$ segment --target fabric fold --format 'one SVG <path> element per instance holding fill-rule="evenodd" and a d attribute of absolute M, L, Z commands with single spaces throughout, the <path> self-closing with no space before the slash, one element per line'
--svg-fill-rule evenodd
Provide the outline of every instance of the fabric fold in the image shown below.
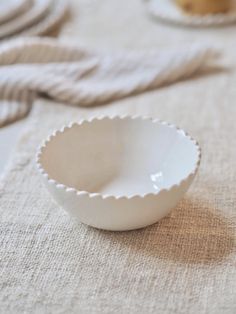
<path fill-rule="evenodd" d="M 47 38 L 22 38 L 4 43 L 0 48 L 0 126 L 26 116 L 34 100 L 40 94 L 44 94 L 59 102 L 65 102 L 72 105 L 81 106 L 93 106 L 102 104 L 164 85 L 170 84 L 189 77 L 203 68 L 218 55 L 217 51 L 203 45 L 195 45 L 172 49 L 167 49 L 152 51 L 132 52 L 134 51 L 113 52 L 93 51 L 87 48 L 69 43 Z"/>

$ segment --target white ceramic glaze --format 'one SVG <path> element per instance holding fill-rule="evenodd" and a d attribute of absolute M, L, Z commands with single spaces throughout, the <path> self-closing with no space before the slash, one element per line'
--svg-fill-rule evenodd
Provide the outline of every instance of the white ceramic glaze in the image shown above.
<path fill-rule="evenodd" d="M 0 25 L 14 18 L 18 15 L 23 13 L 24 12 L 28 9 L 29 9 L 31 4 L 31 0 L 0 0 Z"/>
<path fill-rule="evenodd" d="M 18 33 L 24 29 L 25 29 L 36 23 L 46 16 L 50 9 L 51 4 L 53 0 L 36 0 L 32 2 L 32 6 L 27 10 L 15 18 L 1 25 L 0 30 L 0 39 L 2 39 L 5 37 L 13 35 Z"/>
<path fill-rule="evenodd" d="M 200 152 L 199 145 L 183 131 L 169 124 L 148 118 L 130 117 L 118 117 L 110 118 L 102 117 L 73 124 L 51 135 L 41 147 L 37 156 L 37 166 L 49 190 L 57 202 L 70 214 L 83 223 L 102 229 L 113 230 L 129 230 L 143 227 L 154 223 L 169 213 L 182 197 L 189 187 L 195 177 L 200 161 Z"/>
<path fill-rule="evenodd" d="M 34 36 L 43 35 L 47 34 L 61 23 L 64 19 L 68 11 L 69 5 L 68 6 L 68 1 L 64 0 L 55 0 L 51 2 L 50 10 L 48 12 L 46 16 L 41 19 L 36 23 L 17 33 L 16 36 Z"/>

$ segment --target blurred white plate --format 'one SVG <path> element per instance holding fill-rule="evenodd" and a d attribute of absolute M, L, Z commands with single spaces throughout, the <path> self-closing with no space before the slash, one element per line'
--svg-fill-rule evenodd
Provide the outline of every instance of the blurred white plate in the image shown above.
<path fill-rule="evenodd" d="M 17 15 L 21 14 L 27 10 L 32 4 L 32 0 L 1 0 L 0 3 L 0 24 L 1 24 L 13 18 Z"/>
<path fill-rule="evenodd" d="M 19 32 L 25 28 L 32 25 L 32 24 L 36 23 L 46 15 L 50 9 L 50 7 L 52 0 L 35 0 L 31 8 L 22 14 L 18 16 L 14 19 L 0 26 L 0 39 L 14 34 Z"/>
<path fill-rule="evenodd" d="M 49 11 L 47 15 L 37 23 L 18 33 L 17 35 L 22 36 L 29 36 L 44 35 L 53 30 L 56 26 L 60 24 L 64 18 L 68 9 L 68 2 L 65 0 L 54 0 Z"/>
<path fill-rule="evenodd" d="M 233 6 L 230 12 L 228 13 L 202 16 L 198 15 L 188 15 L 183 12 L 174 2 L 174 0 L 149 0 L 148 3 L 148 8 L 150 13 L 161 21 L 170 23 L 178 25 L 198 27 L 214 26 L 218 26 L 236 23 L 236 1 L 233 2 Z"/>

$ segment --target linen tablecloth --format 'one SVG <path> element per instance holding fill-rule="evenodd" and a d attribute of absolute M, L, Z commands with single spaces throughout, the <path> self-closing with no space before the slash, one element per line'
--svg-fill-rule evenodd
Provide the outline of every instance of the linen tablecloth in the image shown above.
<path fill-rule="evenodd" d="M 0 195 L 0 313 L 182 313 L 233 314 L 236 310 L 236 252 L 235 248 L 236 196 L 236 105 L 236 65 L 235 54 L 236 48 L 234 27 L 204 30 L 175 28 L 155 23 L 149 18 L 141 1 L 84 1 L 72 1 L 79 18 L 73 20 L 65 27 L 62 36 L 74 36 L 76 41 L 95 47 L 146 49 L 178 45 L 189 42 L 205 41 L 209 44 L 218 45 L 223 48 L 226 63 L 229 67 L 206 72 L 205 76 L 198 77 L 134 97 L 128 98 L 105 106 L 92 108 L 72 108 L 43 99 L 36 102 L 24 133 L 20 139 L 15 153 L 1 182 Z M 35 169 L 34 158 L 36 148 L 49 132 L 65 123 L 100 114 L 134 114 L 147 115 L 169 121 L 183 128 L 199 141 L 202 148 L 202 161 L 199 173 L 191 189 L 184 199 L 170 215 L 154 225 L 141 230 L 118 233 L 101 231 L 74 222 L 52 199 L 44 187 Z"/>
<path fill-rule="evenodd" d="M 75 45 L 71 42 L 56 39 L 44 38 L 26 38 L 9 41 L 0 46 L 0 127 L 26 116 L 31 108 L 32 104 L 38 95 L 43 94 L 58 102 L 64 102 L 69 105 L 82 106 L 93 106 L 110 102 L 129 96 L 183 80 L 203 71 L 211 65 L 212 69 L 217 65 L 217 58 L 219 54 L 216 50 L 204 45 L 189 45 L 177 48 L 138 52 L 130 51 L 114 52 L 93 52 L 88 48 Z"/>

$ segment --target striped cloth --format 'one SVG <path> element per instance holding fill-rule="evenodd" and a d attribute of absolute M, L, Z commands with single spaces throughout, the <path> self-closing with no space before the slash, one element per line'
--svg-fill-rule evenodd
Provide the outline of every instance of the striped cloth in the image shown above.
<path fill-rule="evenodd" d="M 125 51 L 118 53 L 106 53 L 99 51 L 91 51 L 85 47 L 76 46 L 69 42 L 65 42 L 47 38 L 22 38 L 6 42 L 0 46 L 0 126 L 4 125 L 27 115 L 35 98 L 40 94 L 46 95 L 59 102 L 64 102 L 72 105 L 87 106 L 103 104 L 123 97 L 142 92 L 189 77 L 206 66 L 208 62 L 217 56 L 215 49 L 195 45 L 182 48 L 161 51 L 133 52 Z"/>

